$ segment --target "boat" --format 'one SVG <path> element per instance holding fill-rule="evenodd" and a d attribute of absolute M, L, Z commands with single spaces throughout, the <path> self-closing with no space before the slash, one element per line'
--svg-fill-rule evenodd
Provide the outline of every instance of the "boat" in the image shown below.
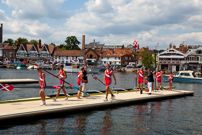
<path fill-rule="evenodd" d="M 27 68 L 26 64 L 18 64 L 16 69 L 27 69 Z"/>
<path fill-rule="evenodd" d="M 81 67 L 84 67 L 86 65 L 84 64 L 75 64 L 67 63 L 65 64 L 64 65 L 64 70 L 68 73 L 77 73 L 81 71 Z M 87 70 L 87 71 L 90 75 L 90 73 L 98 74 L 100 69 L 99 67 L 93 66 L 89 66 Z"/>
<path fill-rule="evenodd" d="M 34 65 L 31 65 L 26 68 L 28 69 L 36 69 L 38 67 Z"/>
<path fill-rule="evenodd" d="M 180 71 L 175 75 L 173 75 L 173 82 L 202 82 L 202 78 L 200 76 L 200 72 L 188 71 Z M 168 77 L 171 75 L 163 75 L 164 80 L 167 81 L 168 81 Z"/>

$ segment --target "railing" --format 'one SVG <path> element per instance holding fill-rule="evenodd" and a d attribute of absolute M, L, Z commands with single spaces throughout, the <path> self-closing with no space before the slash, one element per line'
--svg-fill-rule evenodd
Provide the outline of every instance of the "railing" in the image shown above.
<path fill-rule="evenodd" d="M 192 63 L 199 63 L 199 61 L 188 61 L 182 60 L 184 61 L 180 60 L 182 61 L 178 60 L 159 60 L 159 62 L 157 63 L 164 64 L 162 63 L 169 64 L 179 64 Z"/>

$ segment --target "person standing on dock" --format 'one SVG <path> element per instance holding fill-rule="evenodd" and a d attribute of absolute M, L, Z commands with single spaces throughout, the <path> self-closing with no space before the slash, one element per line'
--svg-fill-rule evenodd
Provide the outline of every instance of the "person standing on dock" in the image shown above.
<path fill-rule="evenodd" d="M 39 73 L 40 85 L 40 89 L 39 94 L 41 98 L 42 102 L 40 105 L 43 106 L 41 105 L 46 105 L 45 98 L 45 92 L 46 82 L 45 77 L 45 73 L 42 72 L 42 67 L 41 66 L 37 66 L 37 70 Z"/>
<path fill-rule="evenodd" d="M 88 83 L 88 79 L 87 66 L 85 66 L 84 69 L 83 76 L 83 80 L 84 80 L 86 81 L 82 81 L 82 91 L 85 92 L 86 92 L 86 84 Z M 85 97 L 85 95 L 86 94 L 82 93 L 82 97 Z"/>
<path fill-rule="evenodd" d="M 88 82 L 86 81 L 88 80 L 84 80 L 84 70 L 85 72 L 84 67 L 82 67 L 80 72 L 78 74 L 78 82 L 77 83 L 79 87 L 79 92 L 78 90 L 77 97 L 79 99 L 81 99 L 80 96 L 82 89 L 83 82 L 84 83 Z"/>
<path fill-rule="evenodd" d="M 116 78 L 112 70 L 110 70 L 110 66 L 109 63 L 106 67 L 104 79 L 103 85 L 104 83 L 106 87 L 106 97 L 104 101 L 108 101 L 108 93 L 112 94 L 111 95 L 111 99 L 114 99 L 115 97 L 111 91 L 110 87 L 111 81 L 112 83 L 111 76 L 113 76 L 115 83 L 116 86 Z"/>
<path fill-rule="evenodd" d="M 159 84 L 160 86 L 161 91 L 162 89 L 162 84 L 161 80 L 162 78 L 162 74 L 160 70 L 158 70 L 157 74 L 156 72 L 157 84 L 157 89 L 159 89 Z"/>
<path fill-rule="evenodd" d="M 172 86 L 173 76 L 172 71 L 170 71 L 170 76 L 168 77 L 169 83 L 169 90 L 172 90 Z"/>
<path fill-rule="evenodd" d="M 148 82 L 149 94 L 150 95 L 151 95 L 152 89 L 152 85 L 154 81 L 153 74 L 153 73 L 149 68 L 148 70 L 148 74 L 147 78 Z"/>
<path fill-rule="evenodd" d="M 65 96 L 65 100 L 69 100 L 68 99 L 64 86 L 64 82 L 67 77 L 66 71 L 63 69 L 65 67 L 62 65 L 60 65 L 60 69 L 59 73 L 55 76 L 58 77 L 59 77 L 60 83 L 60 87 L 59 88 L 56 96 L 53 100 L 53 101 L 57 101 L 56 100 L 60 93 L 61 87 L 63 91 Z M 53 74 L 52 77 L 54 77 Z"/>
<path fill-rule="evenodd" d="M 142 94 L 143 88 L 144 74 L 143 67 L 140 67 L 142 68 L 138 71 L 139 75 L 138 82 L 138 86 L 140 90 L 140 94 Z M 141 88 L 140 86 L 141 84 Z"/>

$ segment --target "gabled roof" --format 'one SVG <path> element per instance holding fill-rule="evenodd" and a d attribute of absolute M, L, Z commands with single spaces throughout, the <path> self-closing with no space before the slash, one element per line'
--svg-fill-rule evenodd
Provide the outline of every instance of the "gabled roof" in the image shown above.
<path fill-rule="evenodd" d="M 108 50 L 101 50 L 100 52 L 100 56 L 103 57 L 121 57 L 125 55 L 132 55 L 132 53 L 135 53 L 131 50 L 127 49 L 112 49 Z"/>
<path fill-rule="evenodd" d="M 159 56 L 165 54 L 171 53 L 172 54 L 177 54 L 175 53 L 185 56 L 185 54 L 173 48 L 171 48 L 169 49 L 164 51 L 159 54 Z M 172 51 L 173 51 L 173 52 L 172 53 Z"/>
<path fill-rule="evenodd" d="M 9 44 L 9 45 L 6 46 L 2 49 L 6 50 L 10 50 L 11 49 L 16 50 L 17 48 L 17 46 L 13 46 Z"/>
<path fill-rule="evenodd" d="M 94 49 L 89 48 L 84 54 L 84 56 L 87 52 L 92 51 L 98 56 L 100 56 L 99 53 L 99 51 L 95 51 Z"/>
<path fill-rule="evenodd" d="M 9 45 L 9 43 L 0 43 L 0 48 L 3 48 L 3 45 L 5 47 Z"/>

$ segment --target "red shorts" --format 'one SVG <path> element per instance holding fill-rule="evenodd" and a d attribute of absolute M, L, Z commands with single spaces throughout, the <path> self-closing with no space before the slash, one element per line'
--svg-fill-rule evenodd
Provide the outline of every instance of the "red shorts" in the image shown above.
<path fill-rule="evenodd" d="M 157 82 L 160 83 L 161 83 L 161 79 L 157 79 Z"/>
<path fill-rule="evenodd" d="M 138 79 L 138 84 L 142 84 L 143 83 L 143 79 Z"/>
<path fill-rule="evenodd" d="M 105 80 L 105 84 L 106 86 L 110 86 L 111 82 L 111 80 Z"/>
<path fill-rule="evenodd" d="M 171 80 L 170 78 L 169 83 L 172 83 L 172 79 Z"/>
<path fill-rule="evenodd" d="M 60 86 L 64 86 L 64 81 L 60 80 Z"/>
<path fill-rule="evenodd" d="M 78 80 L 77 82 L 78 86 L 82 86 L 82 80 Z"/>

